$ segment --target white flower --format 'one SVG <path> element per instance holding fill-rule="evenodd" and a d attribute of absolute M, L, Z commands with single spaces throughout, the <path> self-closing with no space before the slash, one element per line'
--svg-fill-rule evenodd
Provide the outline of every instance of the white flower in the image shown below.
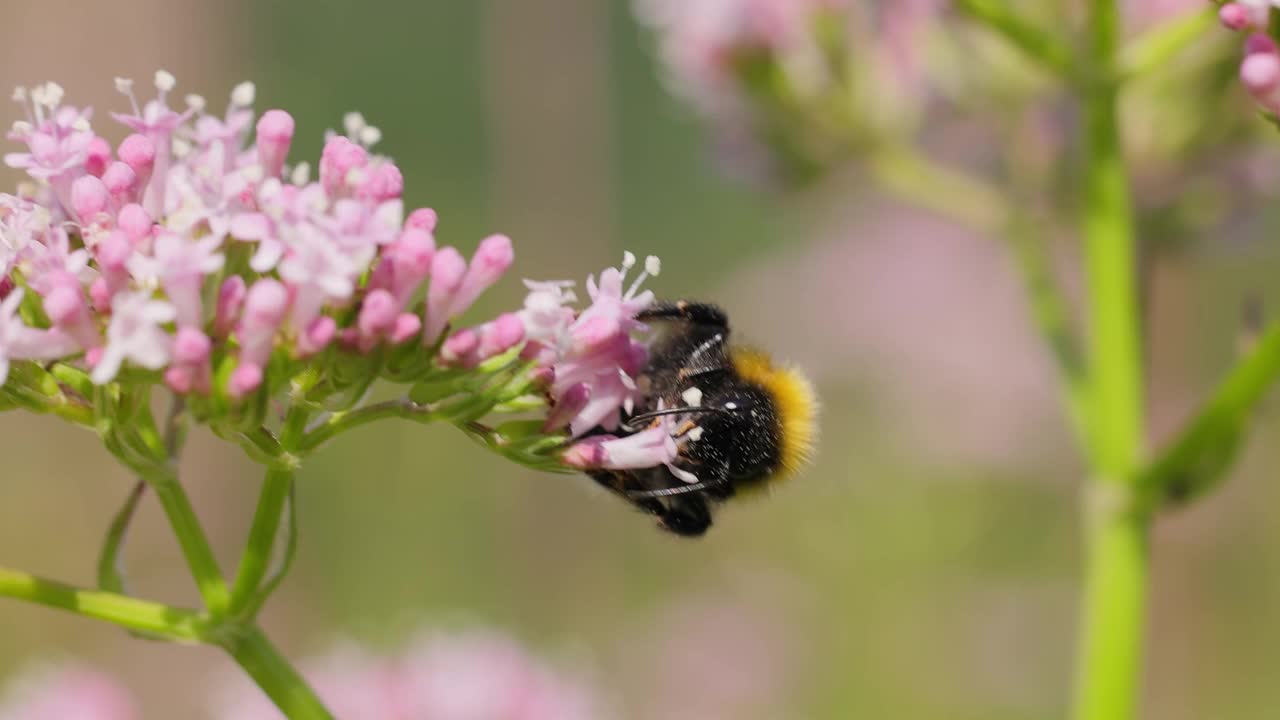
<path fill-rule="evenodd" d="M 176 319 L 176 311 L 170 303 L 153 299 L 148 292 L 124 292 L 115 297 L 112 305 L 113 313 L 107 332 L 107 344 L 91 375 L 94 384 L 104 384 L 113 380 L 125 360 L 151 370 L 162 369 L 170 360 L 173 338 L 161 325 Z"/>

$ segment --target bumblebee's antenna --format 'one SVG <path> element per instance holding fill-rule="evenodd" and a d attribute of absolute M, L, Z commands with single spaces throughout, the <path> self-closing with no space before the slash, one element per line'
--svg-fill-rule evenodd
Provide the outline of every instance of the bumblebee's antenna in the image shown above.
<path fill-rule="evenodd" d="M 704 481 L 676 487 L 650 490 L 634 491 L 627 491 L 626 496 L 631 499 L 638 499 L 662 497 L 678 495 L 701 491 L 727 483 L 728 479 L 715 479 L 717 480 Z"/>
<path fill-rule="evenodd" d="M 729 413 L 734 410 L 719 407 L 701 406 L 684 406 L 686 407 L 667 408 L 644 413 L 628 418 L 626 422 L 622 423 L 622 427 L 631 433 L 639 431 L 631 423 L 643 423 L 658 417 L 670 415 L 685 414 L 714 413 Z"/>

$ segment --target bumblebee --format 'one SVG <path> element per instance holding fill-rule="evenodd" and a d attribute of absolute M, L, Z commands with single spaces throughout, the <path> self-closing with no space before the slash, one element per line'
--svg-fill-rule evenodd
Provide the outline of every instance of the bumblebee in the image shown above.
<path fill-rule="evenodd" d="M 646 366 L 636 379 L 642 397 L 614 435 L 627 436 L 663 420 L 675 420 L 673 435 L 679 442 L 679 457 L 672 465 L 636 470 L 595 470 L 588 474 L 598 483 L 646 513 L 657 517 L 661 528 L 684 537 L 702 536 L 711 525 L 713 507 L 737 495 L 750 493 L 796 473 L 807 461 L 815 440 L 817 402 L 810 382 L 793 369 L 776 365 L 762 352 L 728 344 L 730 332 L 727 315 L 715 305 L 688 301 L 658 303 L 636 316 L 657 331 Z"/>

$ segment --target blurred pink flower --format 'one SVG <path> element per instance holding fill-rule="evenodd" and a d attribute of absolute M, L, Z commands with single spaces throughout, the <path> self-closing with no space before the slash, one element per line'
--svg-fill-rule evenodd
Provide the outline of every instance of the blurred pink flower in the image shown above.
<path fill-rule="evenodd" d="M 1002 243 L 957 228 L 940 219 L 895 206 L 865 204 L 837 218 L 819 240 L 768 258 L 726 280 L 719 296 L 734 310 L 740 337 L 769 337 L 775 346 L 788 348 L 788 358 L 806 367 L 819 382 L 866 388 L 862 407 L 882 413 L 884 443 L 910 449 L 916 459 L 1006 464 L 1046 449 L 1046 439 L 1064 437 L 1052 359 L 1043 348 L 1025 308 L 1023 289 Z"/>
<path fill-rule="evenodd" d="M 9 682 L 0 695 L 0 720 L 139 720 L 140 716 L 127 690 L 108 677 L 88 668 L 75 665 L 32 668 Z"/>
<path fill-rule="evenodd" d="M 632 688 L 636 717 L 646 720 L 761 720 L 795 716 L 784 711 L 788 693 L 798 674 L 796 649 L 778 615 L 758 601 L 717 595 L 686 598 L 665 608 L 652 620 L 637 653 L 629 647 L 623 677 L 639 678 Z"/>
<path fill-rule="evenodd" d="M 930 29 L 944 4 L 943 0 L 899 0 L 871 4 L 854 0 L 634 0 L 635 14 L 657 35 L 658 53 L 669 88 L 709 122 L 719 155 L 731 171 L 745 179 L 769 183 L 778 179 L 804 179 L 834 163 L 854 136 L 875 128 L 900 133 L 914 124 L 927 97 L 925 32 Z M 858 127 L 816 120 L 817 108 L 842 108 L 842 113 L 857 105 Z"/>
<path fill-rule="evenodd" d="M 419 636 L 397 657 L 381 657 L 353 644 L 343 645 L 323 657 L 303 663 L 303 671 L 334 715 L 343 720 L 602 720 L 609 717 L 587 685 L 558 673 L 532 656 L 506 636 L 485 630 L 450 634 L 430 633 Z M 282 716 L 258 690 L 240 683 L 224 698 L 215 717 L 225 720 L 276 720 Z"/>

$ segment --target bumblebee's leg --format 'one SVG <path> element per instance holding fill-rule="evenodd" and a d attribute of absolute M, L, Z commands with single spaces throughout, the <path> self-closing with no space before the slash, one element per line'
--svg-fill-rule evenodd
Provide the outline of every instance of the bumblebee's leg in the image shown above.
<path fill-rule="evenodd" d="M 658 302 L 636 316 L 640 321 L 653 320 L 682 320 L 686 322 L 720 328 L 728 332 L 728 317 L 719 307 L 708 303 L 681 300 L 673 302 Z"/>

